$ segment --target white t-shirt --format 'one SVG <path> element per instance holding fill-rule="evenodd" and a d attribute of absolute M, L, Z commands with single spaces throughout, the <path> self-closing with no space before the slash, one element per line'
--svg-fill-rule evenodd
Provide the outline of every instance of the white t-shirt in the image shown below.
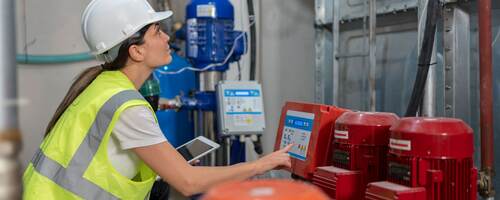
<path fill-rule="evenodd" d="M 148 146 L 167 141 L 153 115 L 150 109 L 145 106 L 134 106 L 128 108 L 122 112 L 112 132 L 108 145 L 108 158 L 115 169 L 123 175 L 131 179 L 138 173 L 138 164 L 140 160 L 131 149 L 134 148 Z"/>

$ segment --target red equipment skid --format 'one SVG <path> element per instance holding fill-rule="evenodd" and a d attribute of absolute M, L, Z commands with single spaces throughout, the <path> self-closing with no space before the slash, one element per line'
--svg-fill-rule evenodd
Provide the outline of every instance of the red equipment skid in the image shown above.
<path fill-rule="evenodd" d="M 312 183 L 320 188 L 328 195 L 333 199 L 342 200 L 349 200 L 362 199 L 364 192 L 364 187 L 360 187 L 361 183 L 361 172 L 348 170 L 343 169 L 332 166 L 327 166 L 325 167 L 318 167 L 316 171 L 313 176 Z"/>
<path fill-rule="evenodd" d="M 391 200 L 395 199 L 400 200 L 425 200 L 426 198 L 425 188 L 421 187 L 417 187 L 413 188 L 385 181 L 379 182 L 370 183 L 367 189 L 365 199 L 368 200 Z"/>

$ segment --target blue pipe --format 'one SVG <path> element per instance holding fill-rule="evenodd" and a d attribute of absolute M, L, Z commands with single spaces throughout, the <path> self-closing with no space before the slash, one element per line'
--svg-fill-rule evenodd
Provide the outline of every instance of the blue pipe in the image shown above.
<path fill-rule="evenodd" d="M 63 55 L 38 55 L 20 54 L 16 55 L 16 59 L 17 63 L 24 64 L 48 64 L 65 63 L 78 62 L 92 60 L 96 57 L 88 52 L 84 53 L 69 54 Z"/>

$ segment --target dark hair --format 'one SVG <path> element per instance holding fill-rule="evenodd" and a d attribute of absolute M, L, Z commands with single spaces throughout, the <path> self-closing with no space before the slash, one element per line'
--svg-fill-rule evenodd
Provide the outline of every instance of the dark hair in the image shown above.
<path fill-rule="evenodd" d="M 61 116 L 69 106 L 91 83 L 102 71 L 108 71 L 119 70 L 123 68 L 128 60 L 129 54 L 128 50 L 130 46 L 135 45 L 140 45 L 144 43 L 144 38 L 145 34 L 149 27 L 154 24 L 149 24 L 144 27 L 123 42 L 122 43 L 119 49 L 117 57 L 111 62 L 92 67 L 86 69 L 78 75 L 76 79 L 72 84 L 62 101 L 57 108 L 52 118 L 49 122 L 46 128 L 45 133 L 45 138 L 54 126 Z"/>

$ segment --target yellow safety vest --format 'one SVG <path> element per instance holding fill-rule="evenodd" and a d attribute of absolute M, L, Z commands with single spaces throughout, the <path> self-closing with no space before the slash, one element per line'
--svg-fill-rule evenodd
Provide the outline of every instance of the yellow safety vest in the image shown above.
<path fill-rule="evenodd" d="M 107 148 L 112 130 L 122 111 L 131 106 L 141 105 L 150 106 L 135 88 L 131 81 L 121 71 L 104 71 L 82 92 L 66 110 L 52 129 L 50 133 L 43 141 L 39 149 L 25 171 L 23 177 L 24 190 L 23 199 L 144 199 L 150 191 L 156 175 L 148 166 L 141 162 L 138 175 L 132 180 L 117 172 L 108 159 Z"/>

